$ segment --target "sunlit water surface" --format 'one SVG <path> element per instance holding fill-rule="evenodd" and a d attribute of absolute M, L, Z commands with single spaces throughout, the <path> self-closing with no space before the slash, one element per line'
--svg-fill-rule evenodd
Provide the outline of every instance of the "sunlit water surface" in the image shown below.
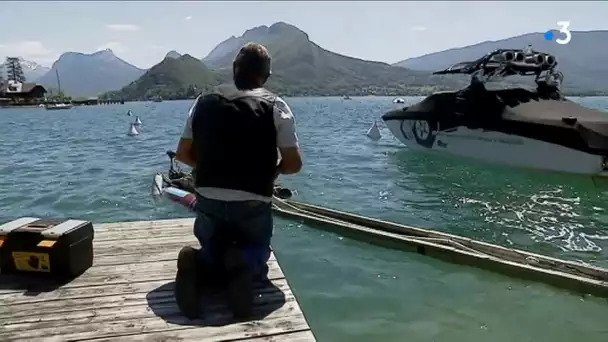
<path fill-rule="evenodd" d="M 282 183 L 297 190 L 296 199 L 402 223 L 459 234 L 486 241 L 608 267 L 607 184 L 593 182 L 590 178 L 491 166 L 461 159 L 410 152 L 396 141 L 381 122 L 382 139 L 375 143 L 365 138 L 364 133 L 383 112 L 395 108 L 391 98 L 373 97 L 348 100 L 337 98 L 288 98 L 297 117 L 298 131 L 305 157 L 305 167 L 300 175 L 282 178 Z M 571 294 L 541 284 L 521 281 L 472 268 L 449 264 L 420 255 L 390 250 L 350 240 L 295 222 L 277 219 L 274 248 L 319 341 L 458 341 L 469 342 L 608 341 L 608 303 L 602 299 Z M 155 204 L 149 197 L 152 174 L 168 167 L 165 151 L 176 146 L 190 101 L 85 107 L 50 112 L 43 109 L 0 109 L 0 222 L 23 216 L 71 216 L 101 222 L 185 217 L 192 214 L 172 203 Z M 138 137 L 127 137 L 130 122 L 129 109 L 144 120 Z M 608 108 L 608 98 L 587 98 L 575 100 L 600 109 Z M 408 103 L 420 98 L 407 98 Z"/>

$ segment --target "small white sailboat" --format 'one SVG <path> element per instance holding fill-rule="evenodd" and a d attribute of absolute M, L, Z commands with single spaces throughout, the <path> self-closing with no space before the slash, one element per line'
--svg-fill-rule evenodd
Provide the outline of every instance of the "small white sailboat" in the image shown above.
<path fill-rule="evenodd" d="M 131 123 L 130 129 L 128 133 L 129 136 L 135 136 L 139 135 L 139 133 L 136 128 L 134 122 L 132 125 Z"/>
<path fill-rule="evenodd" d="M 58 110 L 71 109 L 73 104 L 69 103 L 64 103 L 63 101 L 59 103 L 49 103 L 45 104 L 45 106 L 46 110 Z M 56 69 L 56 77 L 58 90 L 58 94 L 62 94 L 61 91 L 61 87 L 58 69 Z"/>
<path fill-rule="evenodd" d="M 127 114 L 128 116 L 132 116 L 132 111 L 130 110 L 128 110 Z"/>
<path fill-rule="evenodd" d="M 381 136 L 381 134 L 377 125 L 377 121 L 375 120 L 374 119 L 374 123 L 366 133 L 367 137 L 374 141 L 376 141 L 380 140 Z"/>
<path fill-rule="evenodd" d="M 45 105 L 45 108 L 48 110 L 56 110 L 67 109 L 71 109 L 72 107 L 72 105 L 68 103 L 58 103 L 56 104 L 49 104 Z"/>
<path fill-rule="evenodd" d="M 142 121 L 140 120 L 139 116 L 136 116 L 136 118 L 134 124 L 135 126 L 139 126 L 142 125 Z"/>
<path fill-rule="evenodd" d="M 402 98 L 398 97 L 394 99 L 393 102 L 394 103 L 405 103 L 405 100 Z"/>

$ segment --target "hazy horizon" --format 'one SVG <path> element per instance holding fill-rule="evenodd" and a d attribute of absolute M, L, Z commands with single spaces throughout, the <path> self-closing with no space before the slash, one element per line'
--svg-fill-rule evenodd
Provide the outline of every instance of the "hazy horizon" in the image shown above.
<path fill-rule="evenodd" d="M 570 31 L 608 30 L 608 25 L 600 13 L 608 13 L 608 2 L 500 2 L 496 1 L 454 2 L 204 2 L 47 2 L 3 2 L 3 26 L 19 28 L 0 31 L 0 58 L 8 55 L 21 57 L 48 67 L 64 52 L 90 53 L 109 48 L 119 57 L 136 66 L 145 69 L 157 63 L 171 50 L 201 58 L 205 56 L 217 45 L 231 36 L 240 36 L 248 29 L 281 21 L 294 25 L 308 34 L 311 41 L 332 52 L 363 59 L 391 63 L 436 52 L 557 28 L 557 21 L 571 21 Z"/>

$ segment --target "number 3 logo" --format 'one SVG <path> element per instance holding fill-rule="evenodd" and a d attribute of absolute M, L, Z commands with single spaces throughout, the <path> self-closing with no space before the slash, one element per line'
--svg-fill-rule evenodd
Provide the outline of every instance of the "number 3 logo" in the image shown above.
<path fill-rule="evenodd" d="M 572 35 L 569 29 L 570 22 L 568 21 L 561 21 L 556 24 L 560 27 L 559 32 L 565 34 L 565 39 L 558 38 L 556 41 L 559 44 L 563 45 L 567 44 L 571 41 Z"/>

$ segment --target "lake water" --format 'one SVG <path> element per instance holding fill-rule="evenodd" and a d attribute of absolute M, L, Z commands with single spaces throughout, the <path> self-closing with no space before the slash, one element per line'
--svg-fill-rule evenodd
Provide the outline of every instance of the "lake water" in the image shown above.
<path fill-rule="evenodd" d="M 465 160 L 411 152 L 398 143 L 380 122 L 383 139 L 374 143 L 363 136 L 375 118 L 395 107 L 391 98 L 372 97 L 347 100 L 336 98 L 288 98 L 296 117 L 306 165 L 301 174 L 281 178 L 281 183 L 298 191 L 295 199 L 407 224 L 445 231 L 505 245 L 608 267 L 608 190 L 588 178 L 491 166 Z M 298 223 L 277 219 L 273 246 L 279 260 L 319 341 L 505 342 L 544 341 L 608 342 L 608 301 L 592 297 L 576 295 L 536 283 L 522 281 L 473 268 L 453 265 L 416 254 L 385 249 L 324 232 Z M 178 101 L 75 108 L 71 110 L 50 112 L 43 109 L 0 109 L 0 223 L 22 216 L 69 216 L 101 222 L 185 217 L 192 215 L 174 203 L 155 205 L 149 197 L 152 174 L 168 169 L 165 151 L 176 147 L 190 101 Z M 139 137 L 126 136 L 132 118 L 125 115 L 128 109 L 143 119 Z M 591 107 L 608 108 L 608 98 L 573 99 Z"/>

